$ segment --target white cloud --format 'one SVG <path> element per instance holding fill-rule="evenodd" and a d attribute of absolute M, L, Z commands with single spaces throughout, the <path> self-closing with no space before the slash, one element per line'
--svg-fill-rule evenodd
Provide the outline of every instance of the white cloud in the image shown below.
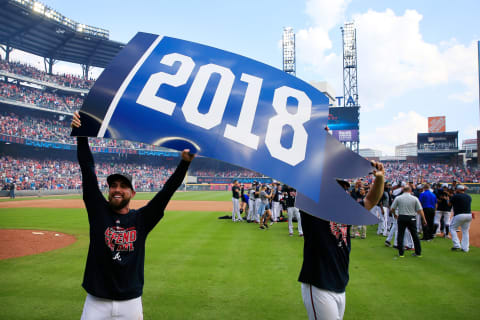
<path fill-rule="evenodd" d="M 428 126 L 428 119 L 414 111 L 409 111 L 407 112 L 398 112 L 391 122 L 382 124 L 384 126 L 379 126 L 367 133 L 363 129 L 360 139 L 361 148 L 370 148 L 378 150 L 382 150 L 383 153 L 389 155 L 394 155 L 394 149 L 396 145 L 417 141 L 417 132 L 427 132 Z"/>
<path fill-rule="evenodd" d="M 306 79 L 315 81 L 326 80 L 332 85 L 337 88 L 342 88 L 342 75 L 341 71 L 342 65 L 342 55 L 332 50 L 332 42 L 329 35 L 329 31 L 345 21 L 345 11 L 351 0 L 333 0 L 329 1 L 315 0 L 308 0 L 306 3 L 306 13 L 310 18 L 312 25 L 307 28 L 299 30 L 296 34 L 297 60 L 304 69 L 310 73 L 318 74 L 321 77 L 314 79 Z"/>
<path fill-rule="evenodd" d="M 306 12 L 312 20 L 314 26 L 321 28 L 325 30 L 328 30 L 336 26 L 339 22 L 343 22 L 344 18 L 345 11 L 351 1 L 352 0 L 307 0 L 306 3 Z"/>
<path fill-rule="evenodd" d="M 442 85 L 443 86 L 455 85 L 458 91 L 445 92 L 445 98 L 463 102 L 473 102 L 477 97 L 476 41 L 466 46 L 452 39 L 437 44 L 424 41 L 419 25 L 424 16 L 415 10 L 407 10 L 398 16 L 391 8 L 381 12 L 371 10 L 353 15 L 357 31 L 358 71 L 360 102 L 364 112 L 386 107 L 391 100 L 414 90 Z M 338 91 L 342 93 L 342 48 L 333 48 L 329 32 L 337 28 L 349 19 L 345 15 L 345 11 L 350 1 L 344 0 L 330 1 L 310 0 L 306 2 L 306 11 L 311 19 L 312 25 L 297 32 L 297 60 L 303 70 L 307 70 L 319 75 L 323 79 L 308 79 L 312 80 L 328 80 Z"/>
<path fill-rule="evenodd" d="M 364 112 L 379 107 L 383 107 L 390 98 L 402 95 L 413 89 L 418 89 L 433 86 L 451 84 L 462 84 L 464 91 L 449 95 L 450 98 L 470 102 L 474 100 L 475 74 L 475 55 L 474 42 L 469 46 L 448 42 L 437 44 L 427 43 L 422 37 L 420 30 L 420 22 L 423 16 L 414 10 L 406 10 L 404 14 L 397 16 L 392 10 L 388 9 L 384 12 L 377 12 L 370 10 L 363 14 L 356 14 L 354 18 L 357 28 L 357 33 L 359 76 L 362 80 L 359 84 L 359 92 L 361 92 L 361 105 L 365 107 Z"/>

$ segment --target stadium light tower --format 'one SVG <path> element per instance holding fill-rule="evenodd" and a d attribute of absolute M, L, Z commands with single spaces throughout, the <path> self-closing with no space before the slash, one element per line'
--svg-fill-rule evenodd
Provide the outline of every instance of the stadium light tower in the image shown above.
<path fill-rule="evenodd" d="M 356 34 L 356 30 L 353 22 L 346 22 L 343 27 L 341 27 L 343 42 L 343 72 L 344 92 L 343 107 L 360 107 L 358 101 L 358 93 L 357 70 L 357 55 Z M 354 141 L 350 142 L 350 148 L 358 153 L 359 149 L 359 138 L 358 141 Z"/>
<path fill-rule="evenodd" d="M 294 76 L 296 75 L 295 49 L 295 35 L 292 27 L 285 27 L 283 31 L 282 46 L 283 44 L 283 71 L 290 74 Z"/>
<path fill-rule="evenodd" d="M 356 30 L 353 22 L 346 22 L 342 28 L 343 44 L 343 69 L 344 91 L 344 107 L 351 106 L 359 106 L 358 101 L 358 94 L 357 71 L 357 57 L 356 34 Z"/>

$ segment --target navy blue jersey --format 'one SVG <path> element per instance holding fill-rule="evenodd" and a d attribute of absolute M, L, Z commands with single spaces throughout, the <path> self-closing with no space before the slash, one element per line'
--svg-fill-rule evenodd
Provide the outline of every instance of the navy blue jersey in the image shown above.
<path fill-rule="evenodd" d="M 126 214 L 118 214 L 110 208 L 108 202 L 100 191 L 95 171 L 94 161 L 89 147 L 87 138 L 78 137 L 77 155 L 82 174 L 83 199 L 87 210 L 90 229 L 90 242 L 82 286 L 91 295 L 102 298 L 116 300 L 124 300 L 136 298 L 142 295 L 144 280 L 144 269 L 145 243 L 147 235 L 164 216 L 164 211 L 171 197 L 181 184 L 190 163 L 182 160 L 176 170 L 168 180 L 161 191 L 145 206 L 137 210 L 131 210 Z"/>

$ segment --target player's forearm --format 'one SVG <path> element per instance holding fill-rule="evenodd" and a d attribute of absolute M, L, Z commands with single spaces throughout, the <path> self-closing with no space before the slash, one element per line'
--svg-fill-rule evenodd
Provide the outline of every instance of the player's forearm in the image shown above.
<path fill-rule="evenodd" d="M 88 138 L 84 137 L 77 137 L 77 156 L 79 164 L 81 169 L 82 175 L 82 186 L 84 193 L 84 199 L 88 196 L 89 192 L 95 193 L 99 193 L 98 182 L 95 172 L 95 166 L 93 156 L 89 147 L 88 142 Z"/>
<path fill-rule="evenodd" d="M 81 166 L 85 164 L 89 165 L 94 164 L 94 160 L 90 149 L 88 143 L 88 138 L 86 137 L 77 137 L 77 158 L 80 165 Z"/>
<path fill-rule="evenodd" d="M 384 177 L 385 176 L 381 175 L 376 177 L 373 184 L 366 197 L 364 202 L 366 210 L 370 210 L 372 208 L 378 203 L 380 199 L 383 194 L 384 181 Z"/>

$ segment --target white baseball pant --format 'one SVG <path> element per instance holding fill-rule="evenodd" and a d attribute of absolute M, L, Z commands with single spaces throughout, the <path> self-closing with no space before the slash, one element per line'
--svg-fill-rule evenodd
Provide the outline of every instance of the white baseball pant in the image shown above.
<path fill-rule="evenodd" d="M 298 231 L 299 235 L 303 235 L 303 231 L 301 223 L 301 218 L 300 213 L 298 208 L 294 207 L 289 207 L 287 208 L 288 218 L 288 224 L 289 234 L 293 234 L 293 225 L 292 218 L 293 220 L 293 215 L 295 215 L 298 222 Z"/>
<path fill-rule="evenodd" d="M 278 221 L 278 220 L 280 216 L 281 205 L 280 202 L 276 201 L 273 201 L 272 204 L 272 217 L 273 221 Z"/>
<path fill-rule="evenodd" d="M 440 228 L 441 226 L 441 218 L 443 215 L 444 219 L 444 227 L 449 227 L 450 223 L 450 212 L 448 211 L 436 211 L 435 215 L 434 224 L 438 226 L 437 228 L 438 230 L 434 230 L 436 231 L 434 232 L 440 231 L 444 232 L 446 230 L 439 230 Z"/>
<path fill-rule="evenodd" d="M 383 234 L 383 236 L 387 236 L 390 229 L 393 223 L 392 219 L 394 218 L 392 217 L 390 217 L 389 214 L 389 208 L 387 207 L 383 207 L 384 211 L 384 224 L 385 228 Z"/>
<path fill-rule="evenodd" d="M 394 219 L 393 224 L 391 228 L 387 238 L 386 241 L 391 242 L 394 235 L 394 243 L 393 241 L 394 246 L 398 246 L 398 226 L 397 219 L 393 218 Z M 403 242 L 405 247 L 414 248 L 413 238 L 412 237 L 408 229 L 405 230 L 404 238 L 404 242 Z"/>
<path fill-rule="evenodd" d="M 308 315 L 309 320 L 324 320 L 343 319 L 345 308 L 346 299 L 345 292 L 341 293 L 338 293 L 321 289 L 309 284 L 303 283 L 302 282 L 301 287 L 303 301 Z"/>
<path fill-rule="evenodd" d="M 252 221 L 254 217 L 255 207 L 255 205 L 254 200 L 249 198 L 248 203 L 249 208 L 247 218 L 248 221 Z"/>
<path fill-rule="evenodd" d="M 377 231 L 377 235 L 383 234 L 385 229 L 385 223 L 384 216 L 380 207 L 381 206 L 374 206 L 370 211 L 372 214 L 376 215 L 379 220 L 380 220 L 378 224 Z"/>
<path fill-rule="evenodd" d="M 261 200 L 260 198 L 256 198 L 255 201 L 255 221 L 259 223 L 260 221 L 261 216 L 259 212 L 261 204 Z"/>
<path fill-rule="evenodd" d="M 460 248 L 467 253 L 469 250 L 469 231 L 470 225 L 472 221 L 472 213 L 464 213 L 462 214 L 458 214 L 453 217 L 451 224 L 451 233 L 453 244 L 453 248 Z M 460 244 L 456 231 L 459 226 L 462 232 L 462 239 Z"/>
<path fill-rule="evenodd" d="M 239 199 L 232 197 L 232 202 L 233 206 L 232 211 L 232 220 L 233 222 L 238 221 L 242 221 L 242 219 L 240 215 L 239 203 Z"/>
<path fill-rule="evenodd" d="M 106 320 L 110 319 L 121 320 L 129 320 L 133 319 L 138 320 L 143 320 L 143 310 L 141 297 L 128 300 L 114 300 L 99 298 L 89 294 L 87 294 L 81 318 L 81 320 Z"/>

